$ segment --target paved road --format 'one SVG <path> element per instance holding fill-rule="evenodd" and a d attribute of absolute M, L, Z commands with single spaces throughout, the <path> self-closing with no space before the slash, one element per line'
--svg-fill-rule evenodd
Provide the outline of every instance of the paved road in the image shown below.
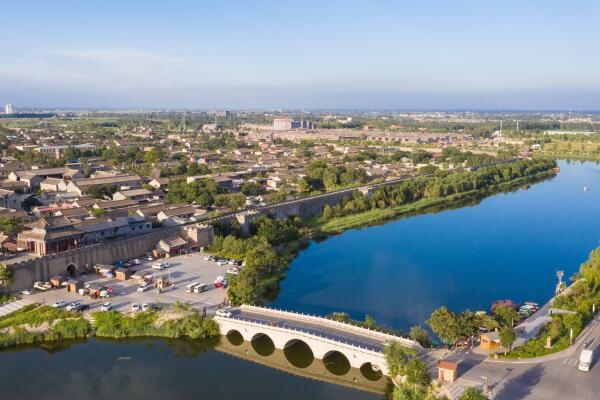
<path fill-rule="evenodd" d="M 484 356 L 477 355 L 467 352 L 462 352 L 462 359 L 459 368 L 459 379 L 447 388 L 451 398 L 456 398 L 464 390 L 464 386 L 476 386 L 483 387 L 486 376 L 491 389 L 492 399 L 505 400 L 525 399 L 546 400 L 595 400 L 600 399 L 600 364 L 599 360 L 600 352 L 600 319 L 598 315 L 589 328 L 572 347 L 564 351 L 535 360 L 486 360 Z M 591 370 L 587 372 L 578 371 L 578 361 L 580 352 L 587 342 L 587 347 L 595 350 L 595 357 Z"/>
<path fill-rule="evenodd" d="M 27 300 L 21 299 L 20 300 L 14 301 L 6 304 L 2 306 L 0 306 L 0 316 L 4 316 L 11 313 L 16 311 L 27 305 L 32 304 L 32 302 Z"/>
<path fill-rule="evenodd" d="M 291 319 L 244 310 L 237 309 L 233 311 L 233 318 L 238 319 L 261 323 L 273 326 L 299 330 L 319 336 L 324 336 L 331 339 L 341 341 L 353 345 L 358 346 L 379 352 L 383 351 L 384 343 L 381 339 L 376 338 L 367 334 L 363 335 L 356 332 L 351 332 L 328 325 L 326 326 L 317 322 L 313 322 Z"/>

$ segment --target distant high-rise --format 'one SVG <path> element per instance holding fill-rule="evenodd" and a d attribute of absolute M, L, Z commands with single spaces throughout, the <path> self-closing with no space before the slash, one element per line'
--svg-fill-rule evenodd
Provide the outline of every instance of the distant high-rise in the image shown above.
<path fill-rule="evenodd" d="M 5 114 L 10 115 L 10 114 L 14 114 L 14 108 L 12 104 L 6 104 L 5 107 Z"/>

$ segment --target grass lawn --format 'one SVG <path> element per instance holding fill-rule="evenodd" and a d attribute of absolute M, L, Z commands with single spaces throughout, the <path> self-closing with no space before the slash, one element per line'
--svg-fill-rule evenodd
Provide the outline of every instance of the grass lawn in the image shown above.
<path fill-rule="evenodd" d="M 127 337 L 165 337 L 174 338 L 184 336 L 188 336 L 195 339 L 213 337 L 218 335 L 218 327 L 215 321 L 208 319 L 203 319 L 196 311 L 160 322 L 159 320 L 161 313 L 150 311 L 137 313 L 133 315 L 126 315 L 117 311 L 112 311 L 108 312 L 97 312 L 93 314 L 94 320 L 94 328 L 98 337 L 122 338 Z"/>
<path fill-rule="evenodd" d="M 34 326 L 38 326 L 46 322 L 51 323 L 57 319 L 74 318 L 78 318 L 81 316 L 75 312 L 69 312 L 63 309 L 48 306 L 44 306 L 37 304 L 30 304 L 14 312 L 0 318 L 0 328 L 14 327 L 27 324 Z"/>

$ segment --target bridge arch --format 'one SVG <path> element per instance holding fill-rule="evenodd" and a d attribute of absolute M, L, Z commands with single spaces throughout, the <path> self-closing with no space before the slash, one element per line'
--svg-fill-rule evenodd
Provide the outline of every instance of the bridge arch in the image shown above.
<path fill-rule="evenodd" d="M 381 368 L 377 365 L 370 362 L 366 362 L 360 366 L 360 371 L 362 375 L 362 376 L 371 381 L 377 381 L 382 378 L 383 374 Z"/>
<path fill-rule="evenodd" d="M 239 346 L 243 344 L 244 340 L 244 338 L 241 332 L 236 329 L 232 329 L 227 332 L 226 337 L 229 342 L 230 343 L 235 346 Z"/>
<path fill-rule="evenodd" d="M 283 352 L 285 357 L 289 363 L 295 367 L 303 369 L 309 367 L 314 361 L 315 357 L 313 352 L 310 346 L 304 341 L 300 339 L 293 338 L 287 341 L 283 347 Z"/>
<path fill-rule="evenodd" d="M 341 376 L 346 374 L 350 371 L 351 367 L 350 361 L 347 356 L 340 351 L 336 350 L 332 350 L 325 353 L 322 359 L 323 364 L 327 370 L 334 375 Z"/>
<path fill-rule="evenodd" d="M 267 334 L 260 332 L 254 334 L 250 340 L 252 347 L 256 353 L 262 356 L 269 356 L 273 354 L 275 350 L 275 344 L 272 338 Z"/>

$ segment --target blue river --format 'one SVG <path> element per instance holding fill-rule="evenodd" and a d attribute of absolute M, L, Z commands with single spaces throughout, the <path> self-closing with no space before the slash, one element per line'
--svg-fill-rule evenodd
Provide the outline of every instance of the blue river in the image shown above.
<path fill-rule="evenodd" d="M 508 298 L 517 301 L 533 301 L 544 303 L 552 296 L 557 281 L 556 272 L 562 269 L 569 278 L 587 258 L 589 252 L 600 244 L 600 166 L 594 163 L 575 163 L 559 162 L 561 171 L 556 177 L 513 192 L 499 194 L 486 198 L 476 205 L 401 219 L 378 226 L 348 231 L 319 243 L 313 243 L 292 262 L 274 307 L 316 314 L 325 314 L 343 310 L 359 320 L 370 314 L 380 323 L 402 329 L 425 322 L 434 309 L 444 305 L 453 310 L 488 310 L 494 300 Z M 582 190 L 587 184 L 589 191 Z"/>

